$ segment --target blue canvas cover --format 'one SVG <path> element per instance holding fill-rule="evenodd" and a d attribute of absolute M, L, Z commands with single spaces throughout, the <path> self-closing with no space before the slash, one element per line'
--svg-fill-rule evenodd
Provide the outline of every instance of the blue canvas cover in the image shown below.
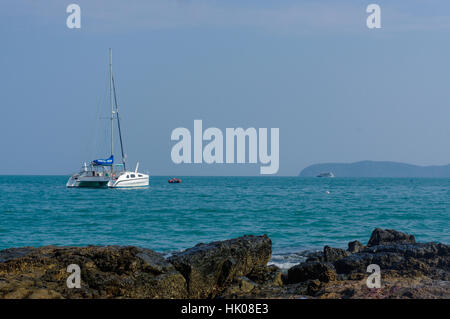
<path fill-rule="evenodd" d="M 114 160 L 114 156 L 112 155 L 107 159 L 97 159 L 92 162 L 96 165 L 103 166 L 109 166 L 113 165 Z"/>

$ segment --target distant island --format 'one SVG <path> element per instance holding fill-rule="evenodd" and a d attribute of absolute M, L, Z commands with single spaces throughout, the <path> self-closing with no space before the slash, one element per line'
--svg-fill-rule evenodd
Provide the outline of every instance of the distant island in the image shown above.
<path fill-rule="evenodd" d="M 315 177 L 321 173 L 332 172 L 337 177 L 396 177 L 398 178 L 405 177 L 409 178 L 414 177 L 450 178 L 450 165 L 436 166 L 421 166 L 397 162 L 381 161 L 359 161 L 361 162 L 349 163 L 329 163 L 315 164 L 307 167 L 300 172 L 299 177 Z"/>

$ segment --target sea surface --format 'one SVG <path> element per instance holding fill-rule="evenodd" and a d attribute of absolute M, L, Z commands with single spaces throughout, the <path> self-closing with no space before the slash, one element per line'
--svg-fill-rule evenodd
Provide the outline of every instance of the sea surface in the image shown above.
<path fill-rule="evenodd" d="M 394 229 L 414 234 L 418 241 L 450 242 L 450 179 L 305 178 L 291 177 L 182 177 L 182 184 L 168 184 L 169 177 L 150 177 L 150 188 L 136 189 L 68 189 L 64 186 L 69 176 L 0 176 L 0 249 L 24 246 L 65 245 L 83 246 L 88 245 L 134 245 L 153 249 L 166 254 L 191 247 L 198 243 L 229 239 L 247 234 L 261 235 L 266 233 L 273 241 L 273 263 L 286 268 L 304 259 L 308 252 L 321 249 L 325 245 L 346 248 L 349 241 L 358 240 L 366 244 L 373 229 L 377 227 Z"/>

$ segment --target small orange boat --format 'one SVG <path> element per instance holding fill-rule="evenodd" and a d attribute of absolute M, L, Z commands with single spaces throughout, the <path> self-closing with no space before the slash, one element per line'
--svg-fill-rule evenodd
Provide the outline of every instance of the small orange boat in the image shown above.
<path fill-rule="evenodd" d="M 181 183 L 181 179 L 177 178 L 172 178 L 167 181 L 170 183 Z"/>

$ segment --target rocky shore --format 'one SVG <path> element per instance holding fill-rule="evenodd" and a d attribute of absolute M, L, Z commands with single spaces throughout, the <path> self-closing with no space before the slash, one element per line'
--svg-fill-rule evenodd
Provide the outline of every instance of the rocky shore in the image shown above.
<path fill-rule="evenodd" d="M 349 242 L 347 250 L 325 246 L 323 251 L 311 254 L 305 262 L 296 265 L 285 272 L 273 265 L 268 265 L 272 251 L 272 241 L 266 236 L 245 236 L 229 240 L 197 245 L 167 258 L 153 250 L 130 246 L 113 246 L 63 247 L 49 246 L 37 248 L 28 247 L 0 250 L 0 298 L 450 298 L 450 245 L 436 243 L 416 243 L 414 236 L 392 230 L 384 230 L 376 228 L 373 232 L 366 246 L 357 241 Z M 381 288 L 368 288 L 366 282 L 369 274 L 366 267 L 371 264 L 377 264 L 381 270 Z M 68 288 L 66 280 L 72 274 L 67 272 L 67 266 L 77 264 L 81 270 L 81 288 Z"/>

